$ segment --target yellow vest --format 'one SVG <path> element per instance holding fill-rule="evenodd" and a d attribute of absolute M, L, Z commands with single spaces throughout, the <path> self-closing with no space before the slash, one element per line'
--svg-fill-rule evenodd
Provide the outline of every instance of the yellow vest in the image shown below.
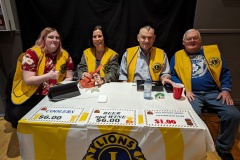
<path fill-rule="evenodd" d="M 175 64 L 174 68 L 177 75 L 184 85 L 186 90 L 188 91 L 192 91 L 192 86 L 191 82 L 192 76 L 192 70 L 191 61 L 188 55 L 184 49 L 175 53 Z M 206 65 L 210 73 L 218 87 L 221 88 L 220 76 L 222 68 L 222 64 L 221 55 L 220 53 L 217 45 L 210 45 L 208 46 L 203 46 L 204 57 L 205 57 L 207 63 Z"/>
<path fill-rule="evenodd" d="M 22 60 L 25 53 L 22 53 L 19 57 L 17 61 L 16 71 L 14 76 L 12 88 L 11 98 L 13 103 L 18 105 L 23 103 L 27 100 L 35 93 L 39 86 L 30 86 L 26 85 L 23 79 L 22 72 Z M 57 82 L 59 82 L 63 81 L 66 76 L 66 63 L 68 59 L 68 54 L 65 50 L 61 50 L 63 51 L 56 57 L 56 65 L 55 67 L 58 72 L 59 70 L 59 77 L 57 80 Z M 42 52 L 40 47 L 36 46 L 35 46 L 30 49 L 33 50 L 37 54 L 38 60 L 36 75 L 43 75 L 44 73 L 46 57 L 45 59 L 45 53 Z"/>
<path fill-rule="evenodd" d="M 154 47 L 152 47 L 150 58 L 149 67 L 150 74 L 153 81 L 158 81 L 160 80 L 160 76 L 162 69 L 164 65 L 164 51 L 158 48 Z M 134 81 L 134 77 L 136 66 L 138 56 L 138 52 L 139 46 L 134 46 L 136 47 L 128 48 L 127 51 L 127 63 L 126 65 L 128 73 L 128 82 L 132 82 Z"/>
<path fill-rule="evenodd" d="M 95 48 L 89 48 L 85 50 L 84 49 L 84 54 L 88 70 L 89 73 L 95 71 L 96 67 L 96 61 L 95 52 Z M 103 78 L 104 77 L 106 73 L 105 72 L 106 69 L 105 69 L 112 58 L 114 58 L 114 55 L 115 57 L 117 53 L 109 48 L 107 47 L 106 46 L 105 51 L 101 60 L 101 64 L 104 66 L 100 69 L 100 76 Z"/>

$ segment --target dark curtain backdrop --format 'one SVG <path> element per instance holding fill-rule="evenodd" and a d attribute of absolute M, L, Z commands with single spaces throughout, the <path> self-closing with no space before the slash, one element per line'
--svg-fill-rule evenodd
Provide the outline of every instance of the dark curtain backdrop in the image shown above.
<path fill-rule="evenodd" d="M 137 36 L 140 27 L 146 25 L 150 25 L 154 28 L 157 37 L 154 46 L 164 49 L 170 59 L 176 51 L 182 48 L 182 37 L 185 31 L 193 27 L 194 17 L 197 0 L 15 0 L 17 7 L 19 17 L 21 33 L 24 51 L 34 45 L 37 38 L 42 29 L 49 26 L 57 29 L 61 35 L 63 46 L 70 54 L 73 59 L 75 66 L 79 63 L 83 50 L 89 47 L 89 35 L 93 27 L 99 24 L 103 26 L 106 30 L 109 40 L 108 46 L 120 54 L 119 63 L 122 56 L 126 49 L 126 48 L 138 45 Z"/>

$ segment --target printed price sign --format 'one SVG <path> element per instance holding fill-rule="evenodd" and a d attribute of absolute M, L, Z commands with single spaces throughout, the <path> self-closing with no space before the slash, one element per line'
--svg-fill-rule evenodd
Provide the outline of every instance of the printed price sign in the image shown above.
<path fill-rule="evenodd" d="M 144 110 L 144 118 L 146 126 L 157 127 L 167 127 L 186 128 L 197 128 L 198 126 L 198 125 L 195 121 L 192 115 L 193 115 L 191 110 Z"/>
<path fill-rule="evenodd" d="M 94 108 L 91 113 L 88 123 L 88 124 L 101 125 L 120 125 L 133 126 L 137 124 L 137 115 L 137 110 L 133 109 L 121 109 L 103 108 Z"/>
<path fill-rule="evenodd" d="M 28 119 L 28 121 L 43 122 L 48 122 L 65 123 L 76 123 L 78 118 L 80 117 L 84 109 L 85 108 L 70 107 L 66 107 L 48 106 L 44 106 L 40 108 L 32 117 Z"/>

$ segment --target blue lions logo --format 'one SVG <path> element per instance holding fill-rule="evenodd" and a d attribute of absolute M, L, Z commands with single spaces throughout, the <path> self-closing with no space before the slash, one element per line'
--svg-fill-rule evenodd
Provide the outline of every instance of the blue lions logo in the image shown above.
<path fill-rule="evenodd" d="M 90 145 L 86 155 L 84 156 L 83 160 L 146 160 L 139 146 L 138 147 L 138 142 L 134 139 L 126 135 L 114 132 L 110 133 L 104 134 L 94 139 Z"/>
<path fill-rule="evenodd" d="M 204 57 L 201 55 L 190 55 L 192 63 L 192 77 L 195 78 L 202 77 L 207 71 L 206 61 Z"/>

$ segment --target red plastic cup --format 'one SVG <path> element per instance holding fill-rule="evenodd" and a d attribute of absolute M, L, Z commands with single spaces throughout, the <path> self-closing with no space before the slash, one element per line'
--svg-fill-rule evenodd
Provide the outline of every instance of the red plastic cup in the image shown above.
<path fill-rule="evenodd" d="M 182 95 L 182 90 L 183 92 L 184 85 L 180 83 L 175 83 L 173 86 L 173 97 L 176 99 L 180 99 Z"/>

